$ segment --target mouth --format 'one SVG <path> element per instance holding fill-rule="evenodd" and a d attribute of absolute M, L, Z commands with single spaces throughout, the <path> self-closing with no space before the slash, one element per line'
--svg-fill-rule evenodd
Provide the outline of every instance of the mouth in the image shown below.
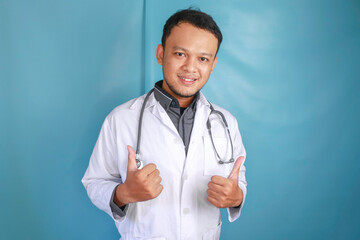
<path fill-rule="evenodd" d="M 192 84 L 198 79 L 196 78 L 184 76 L 178 76 L 180 80 L 184 83 L 188 85 Z"/>

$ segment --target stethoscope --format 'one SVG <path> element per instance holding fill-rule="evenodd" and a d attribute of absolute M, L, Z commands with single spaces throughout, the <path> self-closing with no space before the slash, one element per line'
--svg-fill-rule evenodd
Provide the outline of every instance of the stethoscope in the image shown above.
<path fill-rule="evenodd" d="M 219 160 L 218 161 L 219 164 L 226 164 L 234 162 L 233 153 L 233 145 L 230 133 L 226 119 L 222 112 L 219 111 L 214 109 L 210 102 L 209 101 L 211 111 L 208 118 L 207 123 L 206 125 L 209 132 L 210 137 L 212 145 L 215 151 L 216 155 Z M 230 140 L 231 150 L 231 157 L 230 159 L 226 161 L 222 160 L 218 152 L 214 143 L 213 137 L 212 135 L 210 118 L 211 114 L 215 114 L 219 116 L 222 120 L 224 124 L 224 128 L 226 129 L 228 139 Z M 147 102 L 149 97 L 154 90 L 154 88 L 147 93 L 147 94 L 142 105 L 141 112 L 140 110 L 140 115 L 138 127 L 137 146 L 135 157 L 136 161 L 136 165 L 138 169 L 142 169 L 144 165 L 143 166 L 143 162 L 141 159 L 140 149 L 141 143 L 141 134 L 143 117 L 145 106 Z"/>

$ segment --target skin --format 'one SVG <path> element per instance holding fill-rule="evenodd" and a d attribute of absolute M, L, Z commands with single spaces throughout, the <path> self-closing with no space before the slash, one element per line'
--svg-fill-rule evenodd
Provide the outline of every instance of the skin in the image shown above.
<path fill-rule="evenodd" d="M 188 23 L 180 23 L 172 29 L 170 34 L 166 40 L 165 48 L 160 44 L 158 45 L 156 53 L 157 60 L 163 69 L 163 89 L 178 100 L 181 107 L 188 107 L 194 98 L 194 96 L 207 82 L 217 63 L 217 58 L 216 56 L 218 40 L 213 34 L 205 30 L 197 28 Z M 185 81 L 184 79 L 187 79 L 191 81 Z"/>
<path fill-rule="evenodd" d="M 173 28 L 165 43 L 165 47 L 161 44 L 157 46 L 156 56 L 158 63 L 163 67 L 163 83 L 162 88 L 171 95 L 177 99 L 181 107 L 186 107 L 190 105 L 193 100 L 195 95 L 207 82 L 216 65 L 217 61 L 216 53 L 218 46 L 218 40 L 211 32 L 198 28 L 188 23 L 180 23 Z M 115 203 L 119 206 L 123 206 L 130 203 L 149 200 L 158 197 L 163 189 L 161 181 L 160 173 L 155 164 L 152 163 L 144 166 L 141 170 L 137 169 L 134 150 L 128 145 L 128 160 L 127 177 L 124 183 L 117 186 L 114 199 Z M 228 178 L 214 175 L 208 185 L 207 194 L 207 200 L 215 206 L 221 208 L 239 206 L 242 202 L 243 198 L 243 194 L 241 190 L 238 186 L 238 174 L 244 157 L 239 157 L 235 163 L 233 169 Z"/>
<path fill-rule="evenodd" d="M 213 176 L 208 184 L 207 195 L 208 193 L 207 199 L 210 203 L 219 208 L 236 207 L 242 203 L 243 199 L 243 194 L 242 190 L 238 187 L 238 180 L 240 168 L 244 160 L 244 157 L 239 157 L 236 161 L 231 172 L 227 178 L 219 176 Z"/>
<path fill-rule="evenodd" d="M 155 164 L 151 163 L 146 165 L 140 170 L 137 169 L 136 164 L 135 156 L 135 152 L 131 146 L 128 146 L 128 158 L 127 177 L 124 183 L 117 186 L 114 198 L 114 202 L 120 207 L 130 203 L 149 200 L 154 198 L 158 196 L 161 192 L 163 190 L 163 186 L 160 184 L 162 179 L 159 175 L 160 173 Z"/>

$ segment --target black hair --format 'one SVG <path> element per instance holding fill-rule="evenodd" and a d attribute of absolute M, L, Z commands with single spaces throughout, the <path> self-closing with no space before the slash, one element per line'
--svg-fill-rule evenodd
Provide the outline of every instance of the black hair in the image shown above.
<path fill-rule="evenodd" d="M 184 22 L 192 24 L 192 25 L 201 29 L 206 30 L 210 32 L 217 38 L 218 42 L 218 46 L 217 51 L 219 50 L 220 45 L 222 41 L 222 34 L 219 28 L 216 23 L 211 16 L 203 12 L 199 9 L 187 8 L 189 9 L 180 10 L 171 16 L 166 22 L 163 29 L 163 33 L 161 41 L 164 48 L 166 40 L 170 34 L 173 27 L 174 27 L 180 23 L 184 23 Z"/>

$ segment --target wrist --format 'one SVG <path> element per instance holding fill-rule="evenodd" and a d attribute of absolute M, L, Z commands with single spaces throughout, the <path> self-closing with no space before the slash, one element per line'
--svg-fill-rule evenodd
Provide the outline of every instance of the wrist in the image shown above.
<path fill-rule="evenodd" d="M 114 199 L 114 202 L 117 206 L 122 207 L 130 203 L 130 202 L 127 197 L 127 187 L 125 183 L 121 184 L 120 184 L 116 187 Z"/>
<path fill-rule="evenodd" d="M 238 187 L 238 195 L 237 193 L 238 197 L 237 200 L 235 202 L 233 207 L 237 207 L 241 206 L 241 205 L 243 201 L 243 194 L 242 190 Z"/>

